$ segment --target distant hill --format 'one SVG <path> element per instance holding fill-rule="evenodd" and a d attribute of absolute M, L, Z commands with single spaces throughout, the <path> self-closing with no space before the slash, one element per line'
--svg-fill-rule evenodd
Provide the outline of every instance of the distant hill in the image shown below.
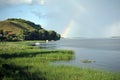
<path fill-rule="evenodd" d="M 37 29 L 42 29 L 41 26 L 42 25 L 37 25 L 32 22 L 24 20 L 25 19 L 18 19 L 10 18 L 12 19 L 8 19 L 4 21 L 0 21 L 0 30 L 8 31 L 12 31 L 13 33 L 18 34 L 22 31 L 25 30 L 31 31 Z"/>
<path fill-rule="evenodd" d="M 10 18 L 12 19 L 3 20 L 5 21 L 0 21 L 0 28 L 1 32 L 0 32 L 2 36 L 3 31 L 4 32 L 4 36 L 9 36 L 5 34 L 7 33 L 8 35 L 8 32 L 13 32 L 11 33 L 15 35 L 13 36 L 17 36 L 17 38 L 22 35 L 23 36 L 24 34 L 25 39 L 28 40 L 59 40 L 60 38 L 60 34 L 56 33 L 58 32 L 53 31 L 49 30 L 51 31 L 45 30 L 45 29 L 41 27 L 41 25 L 36 24 L 30 21 L 29 21 L 22 19 Z"/>
<path fill-rule="evenodd" d="M 120 39 L 120 36 L 113 36 L 110 38 L 119 39 Z"/>

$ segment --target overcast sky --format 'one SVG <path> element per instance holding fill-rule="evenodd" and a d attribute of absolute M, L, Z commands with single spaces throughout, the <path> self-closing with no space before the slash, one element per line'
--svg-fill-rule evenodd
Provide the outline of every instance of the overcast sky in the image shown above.
<path fill-rule="evenodd" d="M 65 37 L 87 37 L 91 38 L 98 37 L 96 38 L 103 37 L 120 36 L 120 0 L 0 0 L 0 20 L 4 20 L 8 18 L 20 18 L 24 19 L 29 20 L 35 23 L 43 25 L 42 26 L 42 27 L 48 30 L 54 30 L 58 32 Z M 67 31 L 66 30 L 68 28 L 69 28 Z M 64 32 L 66 31 L 66 33 Z"/>

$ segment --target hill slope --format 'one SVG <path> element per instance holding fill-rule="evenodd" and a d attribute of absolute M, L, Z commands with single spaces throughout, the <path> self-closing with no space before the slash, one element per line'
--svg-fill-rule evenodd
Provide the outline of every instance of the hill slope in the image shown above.
<path fill-rule="evenodd" d="M 51 31 L 45 30 L 45 29 L 40 26 L 42 25 L 38 25 L 30 21 L 27 21 L 23 19 L 19 19 L 11 18 L 12 19 L 3 20 L 5 21 L 0 21 L 0 31 L 1 29 L 0 34 L 1 34 L 3 38 L 4 35 L 4 37 L 8 36 L 11 37 L 12 36 L 13 38 L 13 35 L 7 35 L 10 34 L 7 32 L 12 32 L 12 34 L 14 34 L 14 38 L 16 35 L 17 38 L 22 36 L 23 37 L 25 38 L 23 39 L 30 40 L 42 40 L 40 39 L 45 40 L 59 40 L 60 38 L 60 34 L 56 33 L 55 31 Z"/>
<path fill-rule="evenodd" d="M 4 21 L 0 21 L 0 30 L 8 31 L 12 31 L 13 33 L 18 34 L 23 30 L 26 30 L 31 31 L 37 29 L 42 29 L 40 25 L 37 25 L 29 21 L 28 21 L 21 19 L 8 19 Z"/>

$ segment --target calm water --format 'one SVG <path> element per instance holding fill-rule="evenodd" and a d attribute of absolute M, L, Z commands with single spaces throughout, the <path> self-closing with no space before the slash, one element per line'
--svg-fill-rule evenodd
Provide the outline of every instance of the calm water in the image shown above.
<path fill-rule="evenodd" d="M 86 67 L 89 68 L 94 68 L 104 70 L 115 71 L 119 71 L 120 73 L 120 39 L 115 39 L 116 38 L 112 39 L 63 39 L 59 41 L 55 42 L 50 42 L 46 43 L 47 45 L 43 47 L 46 48 L 44 47 L 51 49 L 63 49 L 74 50 L 75 54 L 75 59 L 67 62 L 60 61 L 58 62 L 54 62 L 54 64 L 62 64 L 67 65 L 78 66 L 86 68 Z M 91 60 L 96 62 L 88 63 L 83 63 L 82 60 Z"/>

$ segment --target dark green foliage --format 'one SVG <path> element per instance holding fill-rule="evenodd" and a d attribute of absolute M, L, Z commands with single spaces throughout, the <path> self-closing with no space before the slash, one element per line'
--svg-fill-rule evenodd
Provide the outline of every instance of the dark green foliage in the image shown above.
<path fill-rule="evenodd" d="M 5 40 L 10 41 L 17 41 L 22 39 L 24 38 L 20 35 L 14 34 L 10 31 L 6 31 L 0 30 L 0 41 L 7 41 Z"/>
<path fill-rule="evenodd" d="M 50 32 L 52 31 L 48 31 L 44 29 L 40 29 L 40 30 L 26 31 L 24 33 L 25 38 L 24 36 L 25 40 L 50 40 L 48 41 L 53 40 L 59 40 L 60 38 L 60 34 L 59 34 L 54 31 Z"/>
<path fill-rule="evenodd" d="M 0 30 L 0 41 L 5 41 L 6 40 L 5 33 L 3 30 Z"/>
<path fill-rule="evenodd" d="M 59 40 L 60 39 L 60 35 L 58 34 L 54 31 L 48 31 L 49 39 L 50 40 Z"/>
<path fill-rule="evenodd" d="M 40 73 L 38 77 L 36 74 L 37 73 L 31 73 L 27 70 L 31 67 L 27 66 L 23 67 L 17 66 L 11 63 L 7 64 L 9 63 L 3 63 L 5 64 L 1 64 L 0 71 L 0 80 L 2 80 L 5 76 L 7 79 L 18 80 L 46 80 L 45 77 L 42 76 L 42 72 L 40 76 Z"/>

